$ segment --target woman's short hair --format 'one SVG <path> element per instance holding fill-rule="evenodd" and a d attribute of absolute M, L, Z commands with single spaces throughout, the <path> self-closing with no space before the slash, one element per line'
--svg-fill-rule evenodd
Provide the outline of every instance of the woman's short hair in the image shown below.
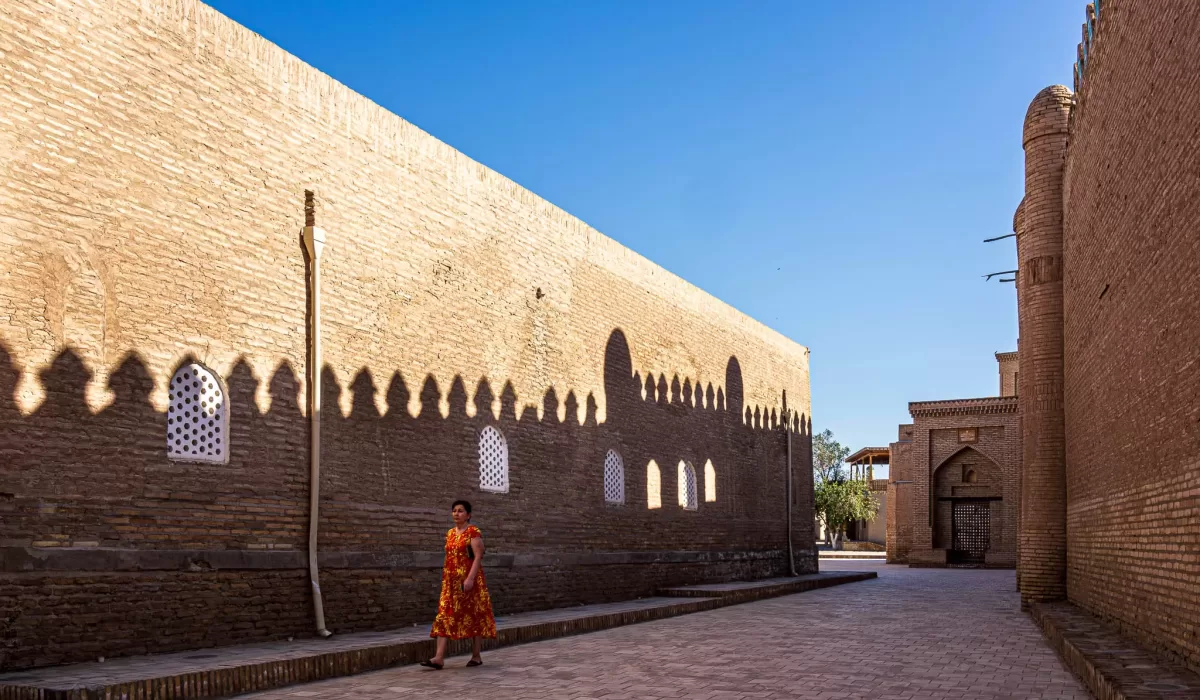
<path fill-rule="evenodd" d="M 472 514 L 472 507 L 469 501 L 459 499 L 453 502 L 451 508 L 452 510 L 456 507 L 461 505 L 468 514 Z"/>

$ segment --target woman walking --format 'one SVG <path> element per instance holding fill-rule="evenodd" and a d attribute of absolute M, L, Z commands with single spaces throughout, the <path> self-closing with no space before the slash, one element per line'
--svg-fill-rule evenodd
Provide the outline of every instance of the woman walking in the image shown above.
<path fill-rule="evenodd" d="M 449 640 L 472 639 L 472 657 L 466 665 L 472 667 L 482 665 L 481 644 L 483 638 L 496 639 L 495 622 L 490 598 L 481 565 L 484 547 L 480 530 L 470 522 L 472 508 L 470 502 L 460 500 L 453 502 L 451 514 L 456 525 L 447 532 L 445 544 L 445 559 L 438 612 L 430 636 L 437 639 L 436 655 L 420 665 L 438 670 L 443 668 Z"/>

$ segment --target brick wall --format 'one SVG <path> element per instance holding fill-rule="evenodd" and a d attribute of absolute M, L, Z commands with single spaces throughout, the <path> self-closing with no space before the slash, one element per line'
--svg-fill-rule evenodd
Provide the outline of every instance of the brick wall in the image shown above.
<path fill-rule="evenodd" d="M 886 528 L 887 557 L 888 563 L 907 563 L 912 543 L 912 498 L 910 490 L 912 485 L 908 482 L 912 480 L 912 456 L 911 447 L 912 425 L 901 425 L 899 431 L 901 439 L 889 445 L 890 466 L 889 470 L 888 501 L 890 505 L 887 514 Z"/>
<path fill-rule="evenodd" d="M 193 0 L 9 1 L 0 6 L 0 243 L 0 653 L 0 667 L 16 667 L 305 634 L 312 624 L 304 572 L 308 491 L 306 280 L 301 241 L 306 189 L 316 193 L 315 221 L 330 234 L 323 259 L 323 418 L 321 546 L 327 624 L 340 633 L 431 621 L 449 501 L 471 497 L 489 546 L 488 568 L 500 612 L 650 594 L 658 585 L 782 573 L 786 560 L 784 523 L 785 437 L 779 426 L 784 405 L 795 410 L 795 542 L 798 567 L 814 571 L 808 352 L 352 92 Z M 167 384 L 175 368 L 194 359 L 213 369 L 226 383 L 230 424 L 228 464 L 178 463 L 165 459 Z M 477 438 L 485 424 L 504 431 L 511 459 L 511 491 L 489 495 L 478 491 Z M 603 500 L 603 463 L 610 448 L 625 461 L 626 504 L 616 507 Z M 681 459 L 695 465 L 702 502 L 695 512 L 678 508 L 676 466 Z M 648 509 L 646 467 L 652 458 L 662 469 L 662 509 Z M 716 501 L 703 502 L 707 460 L 715 464 Z"/>
<path fill-rule="evenodd" d="M 1068 594 L 1072 601 L 1116 623 L 1152 647 L 1173 653 L 1200 669 L 1200 501 L 1200 324 L 1197 319 L 1200 296 L 1200 87 L 1200 18 L 1193 3 L 1171 0 L 1151 4 L 1116 0 L 1104 1 L 1071 121 L 1065 171 L 1065 388 L 1067 479 Z"/>
<path fill-rule="evenodd" d="M 914 419 L 908 451 L 911 456 L 904 462 L 911 484 L 894 486 L 903 498 L 908 498 L 908 509 L 900 511 L 896 527 L 901 539 L 906 518 L 911 529 L 908 558 L 909 564 L 946 564 L 946 551 L 951 543 L 951 502 L 939 498 L 1000 497 L 1000 501 L 992 506 L 990 543 L 986 561 L 989 566 L 1010 567 L 1015 565 L 1021 445 L 1016 401 L 1010 397 L 989 398 L 910 403 L 910 412 Z M 979 471 L 980 486 L 962 484 L 962 464 L 974 464 Z M 974 492 L 986 486 L 987 493 Z"/>
<path fill-rule="evenodd" d="M 996 354 L 999 374 L 999 396 L 1017 396 L 1018 366 L 1018 352 L 1005 352 Z"/>

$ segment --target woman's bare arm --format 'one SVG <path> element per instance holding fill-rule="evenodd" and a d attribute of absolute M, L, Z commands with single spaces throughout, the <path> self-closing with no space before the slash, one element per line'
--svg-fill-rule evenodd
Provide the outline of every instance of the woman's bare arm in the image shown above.
<path fill-rule="evenodd" d="M 484 553 L 484 546 L 482 538 L 477 536 L 473 538 L 470 543 L 475 556 L 471 567 L 464 582 L 463 586 L 464 590 L 468 591 L 474 588 L 476 577 L 479 571 Z"/>

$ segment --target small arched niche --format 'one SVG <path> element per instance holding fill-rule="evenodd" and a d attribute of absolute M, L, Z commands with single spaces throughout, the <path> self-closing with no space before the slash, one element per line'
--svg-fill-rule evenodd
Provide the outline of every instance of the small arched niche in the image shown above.
<path fill-rule="evenodd" d="M 661 471 L 655 460 L 649 460 L 647 467 L 647 509 L 658 509 L 662 507 L 661 492 Z"/>

